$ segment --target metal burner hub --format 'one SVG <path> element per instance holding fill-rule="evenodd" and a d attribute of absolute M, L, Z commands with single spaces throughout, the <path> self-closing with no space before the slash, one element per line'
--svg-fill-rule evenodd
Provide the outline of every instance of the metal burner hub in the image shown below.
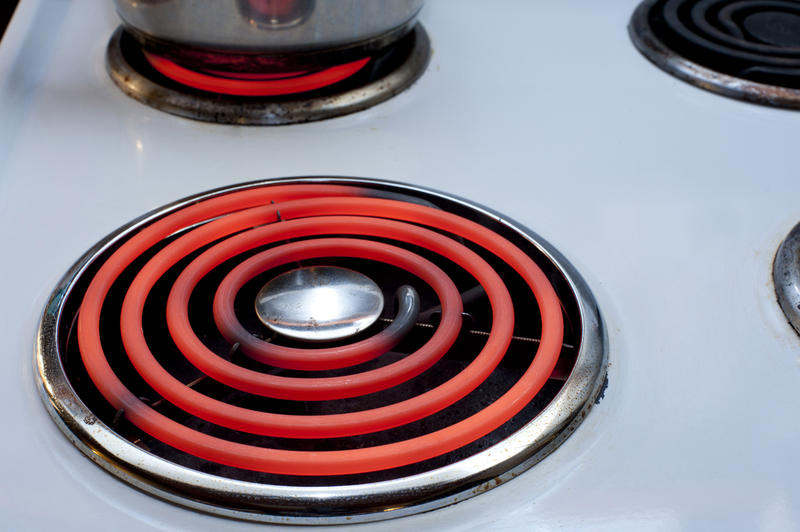
<path fill-rule="evenodd" d="M 116 85 L 127 95 L 151 107 L 186 118 L 210 122 L 243 125 L 281 125 L 316 121 L 360 111 L 380 103 L 407 89 L 426 70 L 430 57 L 430 42 L 422 26 L 418 23 L 406 36 L 386 49 L 375 52 L 348 70 L 348 65 L 341 65 L 295 78 L 246 80 L 207 75 L 161 61 L 161 71 L 148 59 L 140 43 L 120 27 L 114 34 L 107 47 L 106 60 L 107 71 Z M 161 72 L 180 73 L 179 80 L 194 80 L 189 84 L 177 82 Z M 213 92 L 222 83 L 229 92 L 221 91 Z M 348 71 L 347 77 L 341 74 L 342 67 Z M 303 89 L 298 92 L 296 83 Z M 319 77 L 329 81 L 323 83 Z"/>
<path fill-rule="evenodd" d="M 354 335 L 372 325 L 382 313 L 384 304 L 383 293 L 376 283 L 365 275 L 350 269 L 332 266 L 315 266 L 295 269 L 280 275 L 268 282 L 258 293 L 255 302 L 256 313 L 261 321 L 272 330 L 287 337 L 311 341 L 326 341 L 343 339 Z"/>
<path fill-rule="evenodd" d="M 743 27 L 754 37 L 765 43 L 781 47 L 800 47 L 800 15 L 777 10 L 756 12 L 745 16 L 742 23 Z"/>

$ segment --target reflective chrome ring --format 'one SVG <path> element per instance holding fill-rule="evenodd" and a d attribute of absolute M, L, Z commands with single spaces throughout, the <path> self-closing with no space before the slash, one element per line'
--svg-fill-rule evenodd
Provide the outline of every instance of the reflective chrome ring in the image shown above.
<path fill-rule="evenodd" d="M 778 301 L 785 315 L 796 331 L 800 334 L 800 222 L 790 232 L 779 247 L 773 263 L 773 279 Z"/>
<path fill-rule="evenodd" d="M 40 391 L 50 414 L 67 437 L 89 458 L 114 475 L 144 491 L 180 505 L 224 516 L 264 522 L 303 524 L 329 524 L 377 521 L 431 510 L 464 500 L 510 480 L 543 459 L 560 445 L 583 420 L 603 387 L 606 374 L 607 344 L 602 318 L 588 286 L 565 258 L 536 234 L 490 210 L 452 196 L 418 187 L 370 179 L 326 177 L 292 178 L 254 182 L 203 193 L 151 212 L 125 226 L 99 243 L 85 254 L 60 281 L 45 308 L 38 333 L 36 355 Z M 439 198 L 484 215 L 523 237 L 557 267 L 566 280 L 576 300 L 580 315 L 581 342 L 574 368 L 556 397 L 530 422 L 501 442 L 471 457 L 428 472 L 392 480 L 354 485 L 305 487 L 260 484 L 223 478 L 174 464 L 147 452 L 118 435 L 89 410 L 70 385 L 61 362 L 57 335 L 65 304 L 75 281 L 99 256 L 132 233 L 156 219 L 196 202 L 234 191 L 274 184 L 298 182 L 390 187 L 394 193 L 433 199 Z"/>

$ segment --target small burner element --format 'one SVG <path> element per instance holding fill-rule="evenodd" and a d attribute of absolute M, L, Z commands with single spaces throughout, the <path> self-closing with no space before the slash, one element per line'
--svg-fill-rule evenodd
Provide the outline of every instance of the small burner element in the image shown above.
<path fill-rule="evenodd" d="M 75 444 L 106 469 L 139 487 L 182 504 L 240 518 L 322 524 L 393 517 L 452 503 L 509 480 L 547 455 L 574 430 L 599 394 L 605 374 L 605 346 L 599 313 L 579 275 L 547 243 L 495 213 L 443 194 L 374 180 L 311 178 L 252 183 L 215 191 L 163 208 L 118 231 L 83 257 L 55 290 L 41 321 L 37 359 L 43 395 L 54 418 Z M 314 329 L 327 329 L 324 341 L 297 340 Z M 279 336 L 262 324 L 282 323 Z M 397 305 L 382 305 L 394 293 Z"/>
<path fill-rule="evenodd" d="M 257 295 L 255 303 L 256 313 L 261 321 L 272 330 L 287 337 L 303 340 L 317 341 L 338 340 L 353 336 L 371 325 L 380 317 L 384 303 L 383 295 L 377 284 L 365 275 L 347 268 L 324 266 L 295 269 L 275 277 L 262 288 Z"/>
<path fill-rule="evenodd" d="M 106 58 L 108 72 L 114 82 L 128 95 L 145 104 L 179 116 L 205 121 L 246 125 L 278 125 L 316 121 L 362 110 L 387 100 L 410 86 L 426 69 L 430 55 L 430 43 L 422 26 L 417 24 L 406 36 L 382 49 L 365 51 L 367 55 L 357 56 L 339 64 L 319 64 L 312 67 L 295 68 L 261 67 L 256 55 L 251 64 L 240 62 L 225 70 L 214 61 L 203 67 L 197 66 L 197 57 L 193 66 L 172 59 L 177 54 L 163 55 L 146 47 L 120 27 L 109 41 Z"/>
<path fill-rule="evenodd" d="M 699 87 L 750 102 L 781 107 L 800 109 L 800 3 L 788 0 L 646 0 L 636 9 L 629 26 L 630 36 L 640 52 L 662 69 Z"/>

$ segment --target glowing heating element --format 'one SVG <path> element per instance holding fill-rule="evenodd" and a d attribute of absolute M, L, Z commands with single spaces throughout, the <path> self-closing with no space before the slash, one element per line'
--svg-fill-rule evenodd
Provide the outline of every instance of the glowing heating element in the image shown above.
<path fill-rule="evenodd" d="M 162 56 L 144 50 L 145 58 L 159 73 L 183 85 L 208 92 L 238 96 L 258 97 L 287 95 L 307 92 L 327 87 L 344 80 L 359 72 L 370 61 L 369 57 L 313 72 L 259 73 L 238 73 L 209 70 L 205 72 L 200 72 L 186 68 Z"/>
<path fill-rule="evenodd" d="M 348 185 L 286 184 L 231 192 L 181 208 L 147 226 L 127 240 L 104 262 L 85 292 L 78 319 L 78 341 L 83 362 L 93 383 L 109 403 L 133 424 L 160 441 L 202 459 L 247 470 L 279 474 L 311 476 L 355 474 L 401 467 L 442 455 L 482 438 L 514 417 L 535 397 L 552 373 L 561 351 L 564 327 L 560 302 L 545 274 L 526 253 L 490 229 L 455 214 L 419 204 L 366 196 L 365 190 Z M 218 284 L 213 304 L 214 319 L 223 336 L 250 358 L 276 367 L 309 370 L 350 367 L 386 353 L 398 340 L 381 334 L 339 348 L 291 348 L 268 343 L 247 332 L 233 312 L 233 299 L 245 283 L 262 273 L 297 260 L 344 257 L 389 264 L 406 270 L 430 286 L 441 304 L 442 316 L 434 334 L 416 351 L 391 364 L 343 377 L 288 377 L 252 370 L 229 361 L 208 348 L 191 328 L 188 316 L 189 298 L 197 283 L 217 266 L 235 257 L 247 257 Z M 269 448 L 230 441 L 189 428 L 160 413 L 126 388 L 109 364 L 101 342 L 100 313 L 111 286 L 134 260 L 166 239 L 166 244 L 138 271 L 125 296 L 119 319 L 125 352 L 139 375 L 168 402 L 208 422 L 247 433 L 289 438 L 331 438 L 372 433 L 411 423 L 440 411 L 465 397 L 487 379 L 507 352 L 514 330 L 514 310 L 507 286 L 493 268 L 469 246 L 479 246 L 517 272 L 533 294 L 541 315 L 541 338 L 534 359 L 521 378 L 497 400 L 468 417 L 443 428 L 405 440 L 361 448 L 315 452 Z M 183 258 L 192 257 L 169 290 L 167 320 L 170 335 L 182 354 L 207 376 L 234 389 L 264 397 L 305 401 L 318 401 L 357 397 L 393 387 L 427 371 L 450 350 L 461 329 L 462 301 L 451 279 L 439 268 L 415 252 L 392 242 L 428 250 L 463 268 L 484 288 L 491 306 L 491 330 L 478 356 L 452 378 L 422 393 L 388 405 L 351 412 L 321 415 L 293 415 L 252 410 L 209 397 L 176 379 L 158 363 L 143 335 L 142 319 L 146 298 L 157 281 Z M 251 251 L 269 244 L 275 246 L 252 255 Z"/>

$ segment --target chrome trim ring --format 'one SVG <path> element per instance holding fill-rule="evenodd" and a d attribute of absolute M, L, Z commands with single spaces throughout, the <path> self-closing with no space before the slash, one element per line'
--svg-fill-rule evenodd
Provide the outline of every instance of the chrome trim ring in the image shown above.
<path fill-rule="evenodd" d="M 600 312 L 588 286 L 566 259 L 538 235 L 490 210 L 462 199 L 419 187 L 371 179 L 328 177 L 290 178 L 253 182 L 202 193 L 148 213 L 107 237 L 82 256 L 58 284 L 45 308 L 38 333 L 36 356 L 40 391 L 50 414 L 67 437 L 87 456 L 110 473 L 146 492 L 187 507 L 228 517 L 272 523 L 327 524 L 376 521 L 430 510 L 462 501 L 512 479 L 550 454 L 570 435 L 586 416 L 604 386 L 607 361 L 607 340 Z M 300 183 L 330 183 L 371 187 L 430 200 L 440 199 L 488 217 L 525 239 L 558 269 L 575 297 L 581 322 L 580 346 L 573 370 L 556 396 L 537 416 L 509 437 L 479 453 L 441 468 L 398 479 L 354 485 L 318 487 L 300 487 L 260 484 L 219 477 L 174 464 L 147 452 L 116 433 L 87 408 L 70 384 L 62 364 L 58 338 L 65 304 L 78 278 L 105 252 L 147 224 L 193 203 L 235 191 L 275 184 Z"/>
<path fill-rule="evenodd" d="M 800 222 L 790 232 L 779 247 L 773 263 L 773 280 L 778 301 L 788 321 L 800 335 Z"/>
<path fill-rule="evenodd" d="M 412 29 L 413 47 L 403 63 L 383 77 L 361 86 L 330 95 L 291 99 L 272 100 L 268 98 L 237 98 L 191 90 L 184 91 L 156 83 L 132 67 L 125 58 L 120 45 L 124 31 L 121 26 L 113 34 L 107 48 L 106 59 L 107 70 L 112 80 L 126 95 L 151 107 L 182 117 L 201 121 L 241 125 L 282 125 L 322 120 L 360 111 L 385 101 L 403 91 L 416 81 L 426 69 L 430 58 L 430 41 L 424 28 L 419 23 Z"/>

